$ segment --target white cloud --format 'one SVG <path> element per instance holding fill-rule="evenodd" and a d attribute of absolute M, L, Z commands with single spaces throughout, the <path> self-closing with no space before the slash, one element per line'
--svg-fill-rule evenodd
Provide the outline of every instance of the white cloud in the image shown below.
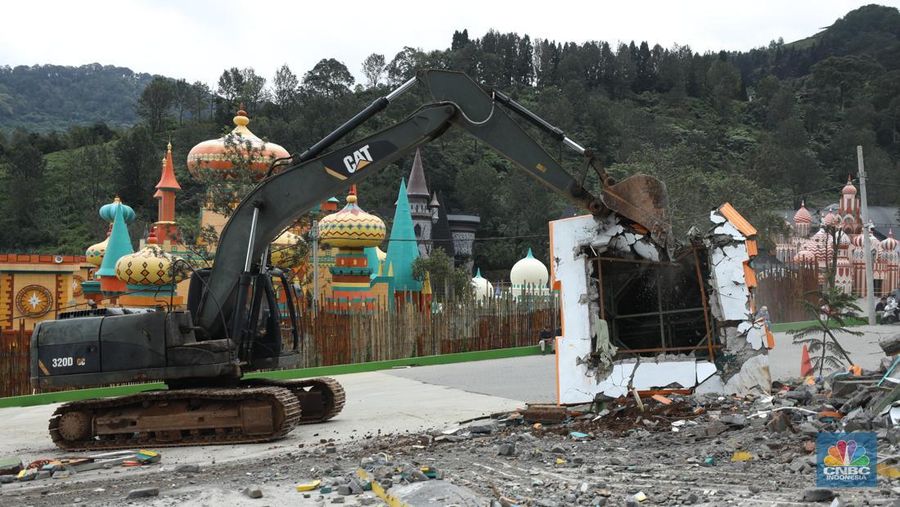
<path fill-rule="evenodd" d="M 653 0 L 626 2 L 519 2 L 456 0 L 447 3 L 414 1 L 378 2 L 244 1 L 230 0 L 189 2 L 136 0 L 73 2 L 32 0 L 4 5 L 4 30 L 0 31 L 0 64 L 12 65 L 53 64 L 76 65 L 96 63 L 126 66 L 136 71 L 202 81 L 214 86 L 219 75 L 227 67 L 252 67 L 269 79 L 283 62 L 300 76 L 322 58 L 334 57 L 344 62 L 358 77 L 361 61 L 371 52 L 383 53 L 389 59 L 406 45 L 431 50 L 448 48 L 454 30 L 466 28 L 474 39 L 491 28 L 560 41 L 606 40 L 610 42 L 640 40 L 665 45 L 686 44 L 699 51 L 744 50 L 764 45 L 780 36 L 789 41 L 807 37 L 867 1 L 821 0 L 730 2 L 711 0 L 684 2 Z"/>

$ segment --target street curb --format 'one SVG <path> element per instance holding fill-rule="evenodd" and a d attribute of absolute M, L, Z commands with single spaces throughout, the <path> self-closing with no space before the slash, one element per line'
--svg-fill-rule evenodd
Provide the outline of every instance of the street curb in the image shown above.
<path fill-rule="evenodd" d="M 531 346 L 447 354 L 351 364 L 251 373 L 243 378 L 260 378 L 283 379 L 304 378 L 370 372 L 405 366 L 425 366 L 528 356 L 541 354 L 540 346 Z M 147 383 L 64 391 L 0 398 L 0 408 L 35 406 L 70 401 L 128 395 L 150 390 L 166 389 L 165 384 L 161 382 Z"/>

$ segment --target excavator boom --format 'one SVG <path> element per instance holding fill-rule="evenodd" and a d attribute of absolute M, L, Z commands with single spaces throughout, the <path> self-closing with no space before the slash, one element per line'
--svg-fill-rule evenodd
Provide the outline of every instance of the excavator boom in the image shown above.
<path fill-rule="evenodd" d="M 215 264 L 194 322 L 211 337 L 229 333 L 223 327 L 225 321 L 230 321 L 232 338 L 240 332 L 242 319 L 233 311 L 244 306 L 245 289 L 239 288 L 272 240 L 299 217 L 311 209 L 326 196 L 341 194 L 354 184 L 394 162 L 416 147 L 440 136 L 451 126 L 457 126 L 495 150 L 547 187 L 596 214 L 607 213 L 611 210 L 642 224 L 664 243 L 668 237 L 665 216 L 665 190 L 661 183 L 648 177 L 636 179 L 605 190 L 602 200 L 591 195 L 536 141 L 506 113 L 502 103 L 536 126 L 556 136 L 568 146 L 582 154 L 589 155 L 586 150 L 535 115 L 499 92 L 487 91 L 462 72 L 426 70 L 387 96 L 381 98 L 297 158 L 301 162 L 263 180 L 240 204 L 221 233 Z M 398 95 L 416 83 L 423 84 L 435 102 L 422 107 L 404 120 L 364 139 L 351 143 L 314 158 L 355 128 L 385 108 Z"/>

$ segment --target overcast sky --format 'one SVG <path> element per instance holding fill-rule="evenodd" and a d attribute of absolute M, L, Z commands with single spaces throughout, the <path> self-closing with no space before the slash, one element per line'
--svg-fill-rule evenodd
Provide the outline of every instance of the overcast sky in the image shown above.
<path fill-rule="evenodd" d="M 77 65 L 96 63 L 128 67 L 136 71 L 202 81 L 214 87 L 219 76 L 226 67 L 251 67 L 268 79 L 286 62 L 299 77 L 321 59 L 331 57 L 341 60 L 359 79 L 361 61 L 372 52 L 384 54 L 388 60 L 406 45 L 428 50 L 449 48 L 453 31 L 466 28 L 473 39 L 492 29 L 563 41 L 646 41 L 669 47 L 674 43 L 687 44 L 697 51 L 744 50 L 765 45 L 781 36 L 787 43 L 814 34 L 854 8 L 871 2 L 848 0 L 721 0 L 541 1 L 461 0 L 380 2 L 348 0 L 334 1 L 165 0 L 61 1 L 30 0 L 3 4 L 3 28 L 0 32 L 0 65 L 62 64 Z M 880 3 L 897 6 L 900 0 Z"/>

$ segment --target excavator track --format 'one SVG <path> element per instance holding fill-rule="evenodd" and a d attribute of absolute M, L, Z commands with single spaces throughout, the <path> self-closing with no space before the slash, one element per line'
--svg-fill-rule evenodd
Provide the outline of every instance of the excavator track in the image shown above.
<path fill-rule="evenodd" d="M 338 381 L 329 377 L 317 377 L 319 378 L 284 380 L 268 379 L 264 378 L 252 379 L 247 379 L 243 381 L 246 385 L 257 386 L 271 386 L 290 389 L 297 398 L 301 406 L 301 416 L 299 424 L 314 424 L 324 422 L 333 418 L 341 412 L 345 404 L 346 398 L 344 389 Z"/>
<path fill-rule="evenodd" d="M 49 429 L 52 440 L 59 447 L 66 450 L 85 450 L 208 445 L 265 442 L 283 438 L 301 422 L 301 408 L 298 399 L 290 389 L 274 386 L 179 389 L 147 392 L 121 397 L 69 402 L 59 407 L 50 419 Z"/>

